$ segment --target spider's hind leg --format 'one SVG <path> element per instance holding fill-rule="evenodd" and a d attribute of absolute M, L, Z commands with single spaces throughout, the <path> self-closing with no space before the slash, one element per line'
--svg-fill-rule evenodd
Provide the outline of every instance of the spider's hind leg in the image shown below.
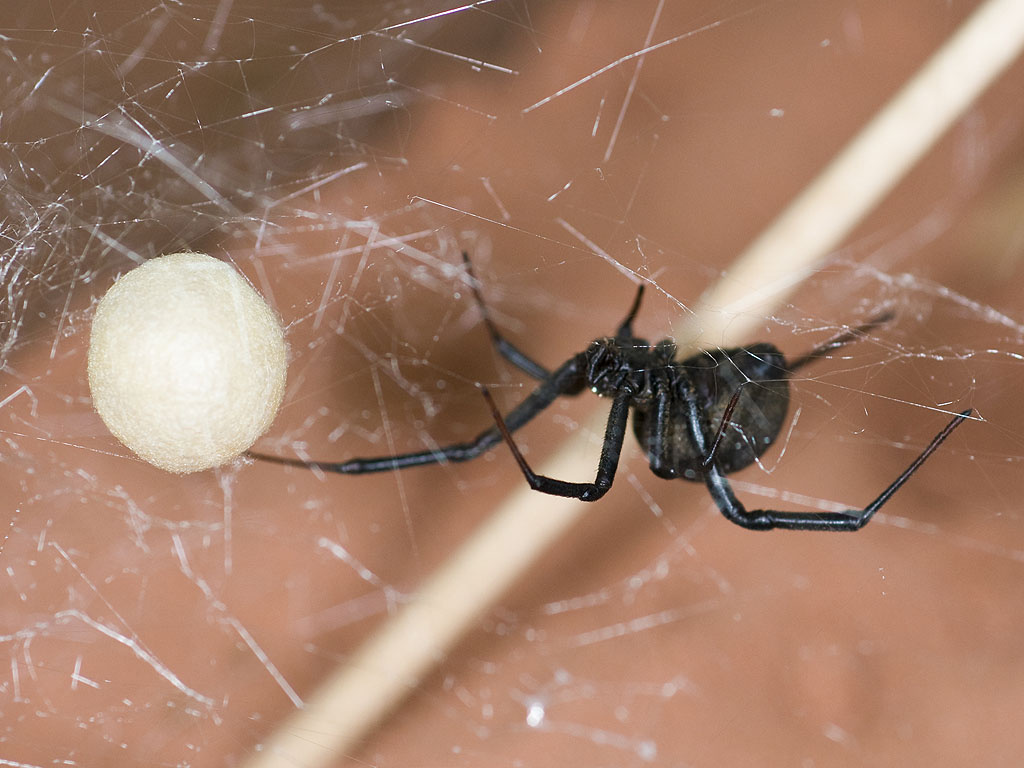
<path fill-rule="evenodd" d="M 728 481 L 717 465 L 711 465 L 705 476 L 705 482 L 716 504 L 727 519 L 745 528 L 756 530 L 766 530 L 770 529 L 852 531 L 858 530 L 868 523 L 875 514 L 910 478 L 956 428 L 972 415 L 972 409 L 967 409 L 954 416 L 917 457 L 875 500 L 859 511 L 852 509 L 841 512 L 791 512 L 771 510 L 747 510 L 734 494 Z"/>
<path fill-rule="evenodd" d="M 540 381 L 548 379 L 552 374 L 549 370 L 529 357 L 501 335 L 490 316 L 480 290 L 479 281 L 476 277 L 467 251 L 463 251 L 462 256 L 469 279 L 469 283 L 477 303 L 481 310 L 485 325 L 496 349 L 505 359 L 528 375 Z"/>

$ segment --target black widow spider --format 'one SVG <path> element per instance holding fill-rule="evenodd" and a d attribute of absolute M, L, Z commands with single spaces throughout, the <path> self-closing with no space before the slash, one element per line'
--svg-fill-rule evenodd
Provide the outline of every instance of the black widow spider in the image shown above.
<path fill-rule="evenodd" d="M 720 511 L 732 522 L 752 530 L 783 529 L 849 531 L 861 529 L 938 447 L 972 412 L 970 408 L 956 415 L 892 484 L 864 509 L 839 512 L 784 512 L 769 510 L 748 511 L 736 497 L 725 475 L 751 465 L 775 441 L 786 419 L 789 400 L 789 376 L 804 365 L 856 339 L 892 318 L 889 312 L 841 334 L 789 363 L 774 345 L 760 342 L 746 347 L 702 351 L 682 361 L 675 361 L 676 345 L 670 338 L 653 345 L 633 335 L 632 325 L 642 299 L 644 285 L 640 285 L 631 308 L 614 336 L 595 340 L 552 372 L 527 356 L 499 333 L 488 312 L 466 253 L 462 253 L 471 285 L 496 350 L 510 363 L 542 383 L 504 418 L 486 388 L 480 386 L 496 423 L 471 441 L 425 451 L 333 463 L 249 454 L 255 459 L 343 474 L 359 474 L 401 469 L 425 464 L 468 461 L 505 439 L 531 488 L 545 493 L 589 501 L 600 499 L 612 485 L 624 438 L 629 410 L 633 409 L 633 428 L 655 476 L 704 482 Z M 612 400 L 595 481 L 587 483 L 569 482 L 534 473 L 517 447 L 511 435 L 562 395 L 576 395 L 586 389 Z"/>

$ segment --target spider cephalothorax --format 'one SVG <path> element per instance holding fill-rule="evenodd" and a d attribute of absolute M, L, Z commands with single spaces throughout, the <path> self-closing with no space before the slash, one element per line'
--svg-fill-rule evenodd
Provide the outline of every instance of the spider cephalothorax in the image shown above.
<path fill-rule="evenodd" d="M 530 395 L 504 417 L 485 388 L 481 388 L 496 423 L 471 441 L 413 453 L 338 462 L 316 462 L 257 455 L 253 457 L 278 463 L 344 474 L 361 474 L 435 463 L 464 461 L 474 458 L 504 439 L 532 488 L 545 493 L 591 501 L 603 497 L 614 481 L 629 414 L 632 409 L 634 432 L 656 476 L 704 482 L 717 506 L 730 521 L 750 529 L 856 530 L 864 526 L 876 512 L 971 413 L 971 408 L 955 415 L 922 452 L 875 500 L 863 509 L 840 512 L 788 512 L 744 509 L 725 476 L 750 465 L 772 445 L 785 423 L 789 399 L 789 377 L 802 366 L 862 336 L 892 318 L 888 312 L 859 327 L 844 332 L 802 356 L 788 361 L 772 344 L 760 343 L 740 348 L 704 350 L 682 361 L 675 361 L 675 344 L 667 338 L 652 346 L 631 333 L 644 290 L 641 284 L 629 313 L 614 336 L 599 339 L 552 371 L 529 358 L 501 335 L 489 317 L 467 257 L 463 254 L 475 295 L 496 348 L 509 362 L 540 382 Z M 596 477 L 592 483 L 570 482 L 535 474 L 518 449 L 511 435 L 560 396 L 575 395 L 587 389 L 612 400 Z"/>
<path fill-rule="evenodd" d="M 671 340 L 665 339 L 652 349 L 644 339 L 629 337 L 606 337 L 593 341 L 584 354 L 582 368 L 585 373 L 585 386 L 598 395 L 609 397 L 625 392 L 632 394 L 635 403 L 651 401 L 658 392 L 672 387 L 675 346 Z"/>

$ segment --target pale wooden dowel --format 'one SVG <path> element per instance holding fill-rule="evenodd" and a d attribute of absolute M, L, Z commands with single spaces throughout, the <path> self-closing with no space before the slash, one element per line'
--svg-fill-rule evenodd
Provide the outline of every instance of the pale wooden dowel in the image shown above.
<path fill-rule="evenodd" d="M 830 165 L 741 256 L 703 300 L 696 317 L 675 331 L 677 338 L 696 341 L 699 332 L 707 345 L 735 345 L 745 339 L 859 222 L 927 150 L 976 96 L 1018 55 L 1024 43 L 1024 0 L 987 0 L 958 31 Z M 587 504 L 532 492 L 524 482 L 436 573 L 427 580 L 414 598 L 386 623 L 322 685 L 303 708 L 284 721 L 247 763 L 247 768 L 314 767 L 338 764 L 444 657 L 447 651 L 518 578 L 587 511 Z M 543 469 L 544 474 L 565 478 L 591 477 L 594 470 L 593 450 L 585 445 L 582 430 Z"/>
<path fill-rule="evenodd" d="M 559 539 L 579 516 L 586 504 L 573 500 L 550 497 L 537 504 L 536 492 L 515 492 L 427 581 L 412 600 L 387 622 L 323 683 L 303 709 L 295 712 L 252 758 L 245 768 L 316 767 L 336 765 L 339 757 L 349 751 L 401 700 L 414 691 L 421 678 L 442 661 L 446 652 L 538 557 L 548 544 Z M 557 459 L 545 468 L 560 477 L 580 471 L 579 456 Z"/>
<path fill-rule="evenodd" d="M 751 243 L 716 284 L 705 294 L 695 314 L 682 319 L 675 331 L 676 339 L 700 339 L 700 346 L 733 346 L 748 339 L 750 333 L 787 297 L 906 174 L 977 97 L 1020 54 L 1024 32 L 1024 0 L 990 0 L 978 7 L 959 29 L 796 199 Z"/>

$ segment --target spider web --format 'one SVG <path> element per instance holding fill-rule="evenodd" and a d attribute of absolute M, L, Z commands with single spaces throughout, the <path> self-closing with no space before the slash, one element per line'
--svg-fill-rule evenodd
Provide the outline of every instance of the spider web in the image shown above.
<path fill-rule="evenodd" d="M 291 355 L 286 403 L 260 450 L 328 460 L 422 449 L 471 438 L 490 421 L 475 384 L 485 382 L 507 411 L 532 385 L 493 352 L 462 273 L 460 251 L 469 250 L 496 323 L 533 358 L 552 367 L 619 324 L 640 278 L 651 284 L 635 330 L 654 339 L 665 336 L 737 254 L 977 5 L 973 2 L 910 0 L 889 8 L 843 0 L 427 3 L 132 2 L 112 9 L 76 1 L 0 11 L 2 255 L 0 427 L 4 497 L 0 765 L 241 765 L 523 480 L 504 448 L 471 463 L 344 479 L 246 462 L 179 478 L 140 463 L 112 439 L 92 410 L 83 373 L 93 304 L 118 274 L 157 254 L 195 248 L 234 262 L 285 320 Z M 750 534 L 724 522 L 700 486 L 655 479 L 629 436 L 615 488 L 484 617 L 374 733 L 325 764 L 392 766 L 1008 764 L 1018 757 L 1024 557 L 1022 414 L 1016 398 L 1024 349 L 1021 273 L 1024 125 L 1018 64 L 785 307 L 763 317 L 761 337 L 793 355 L 892 308 L 890 325 L 801 372 L 781 442 L 733 483 L 750 507 L 832 509 L 861 505 L 885 486 L 956 410 L 974 406 L 985 421 L 965 424 L 865 531 L 854 535 Z M 587 431 L 596 467 L 595 397 L 559 402 L 520 433 L 529 460 L 547 457 L 569 436 Z"/>

